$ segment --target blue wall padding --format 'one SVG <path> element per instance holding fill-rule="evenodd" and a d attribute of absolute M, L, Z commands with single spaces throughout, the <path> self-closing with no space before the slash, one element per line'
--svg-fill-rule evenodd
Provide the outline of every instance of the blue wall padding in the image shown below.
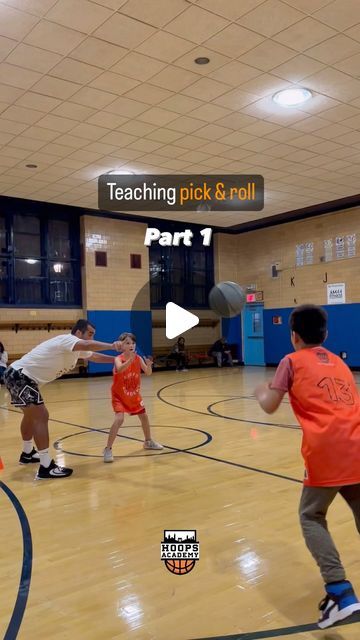
<path fill-rule="evenodd" d="M 347 358 L 346 362 L 349 366 L 360 367 L 360 342 L 359 338 L 360 314 L 360 303 L 353 304 L 333 305 L 323 305 L 328 314 L 328 329 L 329 335 L 324 344 L 326 348 L 338 355 L 342 351 L 347 352 Z M 293 351 L 290 339 L 290 332 L 288 322 L 292 308 L 279 308 L 275 309 L 264 309 L 264 327 L 265 361 L 268 364 L 276 364 L 288 353 Z M 282 325 L 273 325 L 272 320 L 273 316 L 282 316 Z"/>
<path fill-rule="evenodd" d="M 103 311 L 89 310 L 87 314 L 88 320 L 95 325 L 96 329 L 95 339 L 106 342 L 112 342 L 116 340 L 122 332 L 127 331 L 135 334 L 137 339 L 137 352 L 141 355 L 152 355 L 152 326 L 151 311 Z M 111 364 L 100 364 L 89 362 L 89 373 L 94 373 L 109 372 L 113 369 Z M 115 352 L 105 352 L 111 355 L 115 355 Z"/>
<path fill-rule="evenodd" d="M 233 344 L 237 346 L 237 358 L 242 361 L 242 341 L 241 320 L 241 316 L 237 316 L 233 318 L 222 318 L 222 336 L 227 339 L 228 344 Z"/>

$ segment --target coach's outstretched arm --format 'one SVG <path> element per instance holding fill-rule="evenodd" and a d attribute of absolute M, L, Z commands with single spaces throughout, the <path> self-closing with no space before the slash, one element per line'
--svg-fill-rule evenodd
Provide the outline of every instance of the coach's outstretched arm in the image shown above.
<path fill-rule="evenodd" d="M 119 352 L 121 351 L 120 341 L 116 341 L 112 343 L 107 343 L 94 340 L 85 340 L 79 339 L 75 344 L 72 350 L 75 351 L 94 351 L 113 350 Z"/>

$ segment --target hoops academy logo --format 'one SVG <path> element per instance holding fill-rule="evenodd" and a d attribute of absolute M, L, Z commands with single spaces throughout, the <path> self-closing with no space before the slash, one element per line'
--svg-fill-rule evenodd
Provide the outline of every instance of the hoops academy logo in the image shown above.
<path fill-rule="evenodd" d="M 164 539 L 161 545 L 161 560 L 165 562 L 165 565 L 170 572 L 180 576 L 188 573 L 194 568 L 196 560 L 199 560 L 199 543 L 196 539 L 196 530 L 164 530 Z"/>

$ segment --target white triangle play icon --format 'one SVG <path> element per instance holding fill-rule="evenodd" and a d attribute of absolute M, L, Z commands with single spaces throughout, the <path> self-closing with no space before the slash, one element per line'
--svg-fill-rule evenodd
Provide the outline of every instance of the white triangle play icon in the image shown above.
<path fill-rule="evenodd" d="M 166 304 L 166 336 L 168 339 L 172 339 L 191 329 L 199 323 L 199 318 L 195 315 L 174 303 L 170 302 Z"/>

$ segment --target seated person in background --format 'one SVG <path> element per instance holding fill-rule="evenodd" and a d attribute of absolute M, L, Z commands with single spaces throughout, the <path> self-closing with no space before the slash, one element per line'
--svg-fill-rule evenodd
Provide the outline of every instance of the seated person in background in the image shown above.
<path fill-rule="evenodd" d="M 187 371 L 187 355 L 185 349 L 185 340 L 183 337 L 179 337 L 177 341 L 173 347 L 171 352 L 170 357 L 176 360 L 176 370 Z"/>
<path fill-rule="evenodd" d="M 5 351 L 3 343 L 0 342 L 0 385 L 3 384 L 3 376 L 4 372 L 7 367 L 8 357 L 8 353 Z"/>
<path fill-rule="evenodd" d="M 230 364 L 228 365 L 233 366 L 233 362 L 231 352 L 229 346 L 226 341 L 225 337 L 221 337 L 220 339 L 215 342 L 209 351 L 209 355 L 214 358 L 217 362 L 217 366 L 221 368 L 224 363 Z"/>

